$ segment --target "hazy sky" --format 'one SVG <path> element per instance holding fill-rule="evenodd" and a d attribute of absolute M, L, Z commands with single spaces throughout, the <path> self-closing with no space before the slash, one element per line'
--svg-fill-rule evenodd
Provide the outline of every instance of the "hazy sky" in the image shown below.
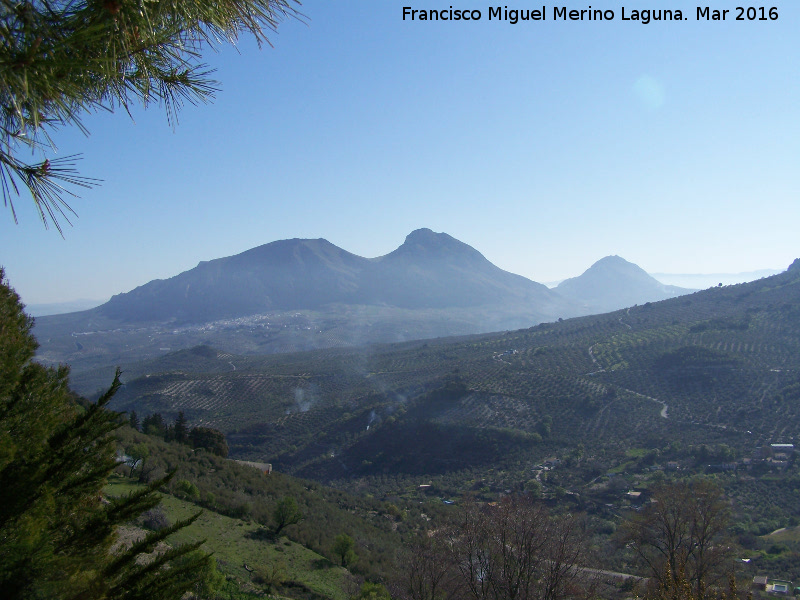
<path fill-rule="evenodd" d="M 615 11 L 614 21 L 552 21 L 553 5 L 585 10 L 589 3 L 545 4 L 547 21 L 511 23 L 489 19 L 489 2 L 414 3 L 391 0 L 304 0 L 305 23 L 285 22 L 271 39 L 275 47 L 258 50 L 249 39 L 206 56 L 223 88 L 213 104 L 186 107 L 174 132 L 161 110 L 86 116 L 90 137 L 66 128 L 55 136 L 60 156 L 83 152 L 82 173 L 104 179 L 102 186 L 71 202 L 79 216 L 62 239 L 54 229 L 44 230 L 27 198 L 16 199 L 19 224 L 14 226 L 9 209 L 0 207 L 0 263 L 27 304 L 104 297 L 193 268 L 199 261 L 228 256 L 277 239 L 320 236 L 356 254 L 372 258 L 392 251 L 417 227 L 446 232 L 476 248 L 499 267 L 543 282 L 577 275 L 603 256 L 617 254 L 651 272 L 695 273 L 784 268 L 800 255 L 800 6 L 780 0 L 777 21 L 736 21 L 732 2 L 726 22 L 696 21 L 696 5 L 683 2 L 595 2 L 591 7 Z M 480 9 L 483 18 L 476 22 L 403 22 L 403 9 Z M 670 4 L 689 20 L 643 23 L 621 20 L 623 10 Z M 535 8 L 529 1 L 508 8 Z"/>

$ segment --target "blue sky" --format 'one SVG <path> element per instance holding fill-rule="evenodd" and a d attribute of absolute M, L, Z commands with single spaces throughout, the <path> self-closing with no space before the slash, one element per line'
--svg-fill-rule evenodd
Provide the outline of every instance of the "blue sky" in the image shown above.
<path fill-rule="evenodd" d="M 295 237 L 324 238 L 358 255 L 373 257 L 392 251 L 414 229 L 425 227 L 446 232 L 478 249 L 499 267 L 543 282 L 577 275 L 603 256 L 616 253 L 652 272 L 709 273 L 785 267 L 800 254 L 797 231 L 800 223 L 800 6 L 781 1 L 777 21 L 736 22 L 734 9 L 725 22 L 697 22 L 694 3 L 596 2 L 591 7 L 615 10 L 615 21 L 553 22 L 551 7 L 588 8 L 589 3 L 545 4 L 548 21 L 513 24 L 488 20 L 489 2 L 412 3 L 389 0 L 305 0 L 306 23 L 285 22 L 260 51 L 250 39 L 205 55 L 222 87 L 213 104 L 184 108 L 174 131 L 158 107 L 126 113 L 87 115 L 89 137 L 68 128 L 55 135 L 59 156 L 82 152 L 81 173 L 103 179 L 102 185 L 70 203 L 79 215 L 62 239 L 54 229 L 44 230 L 26 197 L 17 199 L 18 226 L 5 208 L 0 219 L 0 263 L 27 304 L 108 297 L 156 278 L 169 277 L 208 259 L 231 255 L 274 240 Z M 403 22 L 401 8 L 438 9 L 479 8 L 484 16 L 479 22 Z M 683 11 L 688 21 L 640 23 L 620 20 L 621 12 L 667 4 Z"/>

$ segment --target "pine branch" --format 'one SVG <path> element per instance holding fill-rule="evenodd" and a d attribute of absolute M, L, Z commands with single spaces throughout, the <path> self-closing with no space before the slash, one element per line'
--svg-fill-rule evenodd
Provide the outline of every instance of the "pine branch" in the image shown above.
<path fill-rule="evenodd" d="M 198 61 L 205 48 L 215 49 L 223 43 L 235 43 L 242 34 L 252 35 L 259 45 L 269 42 L 267 34 L 288 18 L 302 19 L 298 0 L 221 0 L 211 3 L 199 0 L 173 0 L 169 2 L 132 2 L 123 0 L 47 2 L 0 2 L 0 184 L 4 203 L 18 222 L 14 199 L 27 189 L 46 228 L 52 223 L 63 237 L 61 223 L 76 215 L 66 199 L 77 197 L 76 188 L 92 188 L 100 180 L 79 175 L 72 156 L 29 164 L 16 157 L 24 147 L 46 155 L 56 149 L 49 134 L 65 124 L 86 132 L 79 118 L 88 112 L 121 108 L 129 112 L 134 101 L 148 107 L 152 102 L 164 107 L 169 125 L 177 125 L 177 115 L 186 101 L 192 104 L 211 101 L 219 85 L 209 77 L 213 72 Z"/>

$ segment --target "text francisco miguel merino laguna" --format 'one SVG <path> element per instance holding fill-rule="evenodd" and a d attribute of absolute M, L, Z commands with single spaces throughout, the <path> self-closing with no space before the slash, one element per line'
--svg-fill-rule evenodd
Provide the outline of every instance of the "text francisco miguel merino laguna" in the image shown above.
<path fill-rule="evenodd" d="M 403 10 L 402 16 L 404 21 L 480 21 L 483 17 L 482 11 L 475 9 L 455 9 L 451 6 L 447 9 L 436 10 L 430 9 L 415 9 L 407 5 Z M 590 6 L 586 9 L 571 9 L 565 6 L 553 6 L 549 13 L 553 21 L 610 21 L 616 18 L 615 11 L 610 9 L 594 9 Z M 654 21 L 679 21 L 690 20 L 681 10 L 665 9 L 628 9 L 621 7 L 620 21 L 637 21 L 644 25 Z M 548 21 L 547 7 L 543 5 L 541 9 L 513 9 L 498 6 L 488 8 L 488 20 L 504 21 L 514 24 L 520 21 Z M 762 7 L 754 8 L 736 7 L 736 11 L 741 14 L 735 20 L 778 20 L 777 9 L 773 7 L 768 11 Z M 696 21 L 726 21 L 732 11 L 728 9 L 718 10 L 707 6 L 696 8 Z"/>

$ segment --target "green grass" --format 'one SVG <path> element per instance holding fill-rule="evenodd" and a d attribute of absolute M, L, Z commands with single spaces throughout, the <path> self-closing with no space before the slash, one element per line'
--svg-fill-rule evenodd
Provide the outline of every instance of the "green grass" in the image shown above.
<path fill-rule="evenodd" d="M 790 527 L 762 537 L 764 540 L 768 540 L 770 542 L 800 542 L 800 527 Z"/>
<path fill-rule="evenodd" d="M 625 457 L 631 458 L 638 459 L 643 457 L 651 450 L 644 448 L 633 448 L 626 450 Z"/>
<path fill-rule="evenodd" d="M 263 528 L 258 525 L 204 510 L 200 517 L 191 525 L 174 534 L 170 539 L 173 543 L 188 543 L 204 539 L 203 550 L 214 555 L 221 572 L 241 582 L 248 582 L 251 576 L 242 565 L 247 564 L 250 568 L 267 567 L 279 562 L 283 564 L 287 581 L 298 582 L 317 594 L 333 600 L 345 600 L 349 597 L 341 590 L 346 570 L 333 564 L 326 558 L 284 537 L 275 540 L 265 539 Z M 198 512 L 197 506 L 169 495 L 162 494 L 161 506 L 171 523 L 189 517 Z M 138 485 L 121 478 L 114 477 L 106 488 L 109 495 L 118 496 L 140 489 Z"/>

